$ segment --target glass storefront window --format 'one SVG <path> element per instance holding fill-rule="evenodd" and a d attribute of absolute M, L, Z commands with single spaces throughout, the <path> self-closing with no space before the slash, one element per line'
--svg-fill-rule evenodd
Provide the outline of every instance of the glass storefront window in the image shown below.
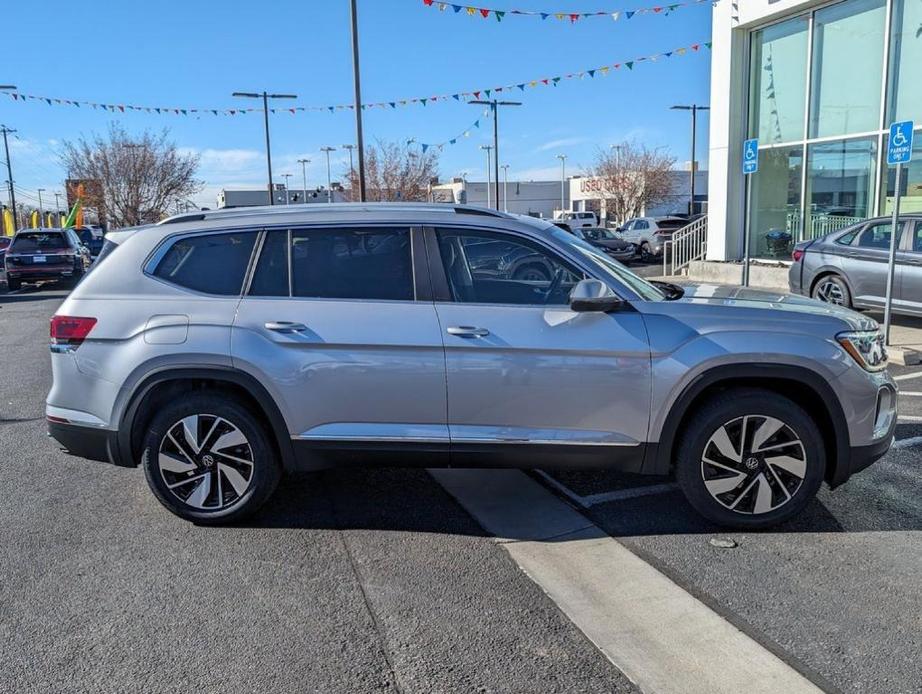
<path fill-rule="evenodd" d="M 900 213 L 922 213 L 922 132 L 916 131 L 913 143 L 913 153 L 911 162 L 903 167 L 900 189 Z M 886 165 L 886 156 L 884 156 L 882 176 L 880 214 L 892 214 L 893 208 L 895 181 L 895 167 Z M 884 148 L 888 146 L 889 135 L 884 137 Z"/>
<path fill-rule="evenodd" d="M 817 11 L 814 16 L 813 61 L 811 89 L 810 137 L 826 137 L 879 130 L 880 106 L 886 7 L 885 0 L 849 0 Z"/>
<path fill-rule="evenodd" d="M 918 0 L 894 0 L 893 9 L 893 24 L 891 34 L 891 60 L 888 84 L 888 107 L 889 121 L 915 120 L 922 121 L 922 92 L 919 88 L 919 67 L 922 63 L 922 3 Z"/>
<path fill-rule="evenodd" d="M 806 206 L 804 238 L 815 238 L 871 216 L 874 212 L 874 193 L 877 165 L 877 143 L 875 138 L 812 144 L 808 146 L 808 160 Z"/>
<path fill-rule="evenodd" d="M 754 32 L 752 40 L 750 136 L 759 138 L 763 144 L 803 140 L 806 77 L 807 73 L 808 20 L 803 16 Z"/>
<path fill-rule="evenodd" d="M 752 177 L 750 229 L 750 253 L 753 257 L 789 259 L 793 244 L 800 236 L 800 220 L 801 184 L 803 161 L 803 145 L 797 147 L 760 150 L 759 156 L 759 172 Z"/>

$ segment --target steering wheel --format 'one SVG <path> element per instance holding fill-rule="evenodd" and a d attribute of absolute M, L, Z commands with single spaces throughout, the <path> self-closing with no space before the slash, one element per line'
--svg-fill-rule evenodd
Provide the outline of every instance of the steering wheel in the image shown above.
<path fill-rule="evenodd" d="M 562 285 L 566 272 L 565 268 L 558 267 L 552 279 L 544 293 L 543 299 L 545 304 L 549 301 L 551 297 L 555 295 Z"/>

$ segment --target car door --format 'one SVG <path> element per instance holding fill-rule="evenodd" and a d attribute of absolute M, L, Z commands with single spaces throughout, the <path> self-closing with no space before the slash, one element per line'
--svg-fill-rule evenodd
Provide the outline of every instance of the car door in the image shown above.
<path fill-rule="evenodd" d="M 922 220 L 911 220 L 907 222 L 901 247 L 897 254 L 896 281 L 894 307 L 904 312 L 922 315 Z"/>
<path fill-rule="evenodd" d="M 887 220 L 870 222 L 859 232 L 852 243 L 844 252 L 843 270 L 852 292 L 853 303 L 858 306 L 867 307 L 882 307 L 885 301 L 887 274 L 891 233 L 891 222 Z"/>
<path fill-rule="evenodd" d="M 430 294 L 420 232 L 407 226 L 329 225 L 266 231 L 262 237 L 259 256 L 240 304 L 232 335 L 233 365 L 256 376 L 275 395 L 298 451 L 308 457 L 319 448 L 359 450 L 432 451 L 427 464 L 438 464 L 438 452 L 448 455 L 444 354 L 440 328 Z"/>
<path fill-rule="evenodd" d="M 426 236 L 436 305 L 446 351 L 449 429 L 452 445 L 452 465 L 483 462 L 485 453 L 493 463 L 497 452 L 506 453 L 505 463 L 535 466 L 555 459 L 584 463 L 618 464 L 627 469 L 639 469 L 649 421 L 650 389 L 650 355 L 642 316 L 629 309 L 614 313 L 575 313 L 568 308 L 569 290 L 587 273 L 550 246 L 514 232 L 455 227 L 429 229 Z M 525 258 L 534 266 L 553 270 L 546 280 L 511 273 L 501 277 L 479 272 L 467 258 L 466 248 L 492 242 L 515 246 L 518 250 L 512 254 L 521 269 Z"/>

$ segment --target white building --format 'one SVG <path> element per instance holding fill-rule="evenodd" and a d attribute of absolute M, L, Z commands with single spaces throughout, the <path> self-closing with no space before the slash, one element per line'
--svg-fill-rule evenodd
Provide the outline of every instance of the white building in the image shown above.
<path fill-rule="evenodd" d="M 788 258 L 792 243 L 819 235 L 861 219 L 889 213 L 894 197 L 894 177 L 885 160 L 889 122 L 910 119 L 922 127 L 922 90 L 914 74 L 922 65 L 922 1 L 913 0 L 747 0 L 718 3 L 713 11 L 709 173 L 709 221 L 707 256 L 709 260 L 737 260 L 743 256 L 744 229 L 748 228 L 753 258 Z M 909 167 L 908 182 L 901 186 L 902 210 L 922 212 L 922 138 L 916 137 L 916 161 Z M 746 210 L 746 185 L 741 170 L 742 142 L 749 137 L 759 137 L 759 171 L 752 176 L 750 209 Z"/>
<path fill-rule="evenodd" d="M 500 209 L 505 209 L 509 212 L 551 219 L 555 210 L 560 209 L 561 201 L 561 181 L 509 181 L 506 185 L 501 181 L 499 186 L 500 194 Z M 467 181 L 461 178 L 455 178 L 451 182 L 433 185 L 431 189 L 431 199 L 435 202 L 481 206 L 488 206 L 487 183 Z M 494 192 L 494 184 L 490 184 L 489 207 L 495 207 Z M 568 209 L 570 204 L 569 191 L 565 186 L 564 191 L 564 208 Z"/>
<path fill-rule="evenodd" d="M 677 214 L 688 214 L 691 190 L 690 171 L 671 171 L 671 192 L 666 198 L 640 210 L 638 216 L 663 216 Z M 569 180 L 569 197 L 576 211 L 595 211 L 603 222 L 607 221 L 623 223 L 628 220 L 609 220 L 604 198 L 598 193 L 603 187 L 601 180 L 594 177 L 574 177 Z M 697 171 L 695 181 L 695 212 L 707 211 L 708 197 L 708 175 L 706 171 Z"/>
<path fill-rule="evenodd" d="M 267 188 L 242 190 L 226 189 L 220 190 L 217 197 L 217 208 L 247 207 L 267 205 L 269 201 Z M 275 205 L 310 203 L 324 203 L 329 202 L 327 188 L 309 188 L 305 191 L 299 188 L 292 188 L 286 191 L 284 184 L 274 184 L 273 196 Z M 332 193 L 332 202 L 343 202 L 347 199 L 341 187 L 334 183 Z"/>

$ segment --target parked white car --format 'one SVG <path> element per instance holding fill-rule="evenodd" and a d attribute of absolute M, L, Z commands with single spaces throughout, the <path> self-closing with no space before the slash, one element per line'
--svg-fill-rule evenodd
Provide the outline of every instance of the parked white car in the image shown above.
<path fill-rule="evenodd" d="M 571 229 L 575 228 L 592 227 L 598 227 L 599 223 L 596 213 L 591 211 L 564 211 L 558 213 L 554 220 L 555 223 L 563 223 L 568 225 Z"/>
<path fill-rule="evenodd" d="M 625 225 L 619 228 L 623 239 L 634 244 L 637 248 L 642 260 L 649 260 L 662 255 L 665 242 L 671 239 L 674 232 L 684 227 L 689 223 L 686 219 L 679 217 L 642 217 L 629 220 Z"/>

